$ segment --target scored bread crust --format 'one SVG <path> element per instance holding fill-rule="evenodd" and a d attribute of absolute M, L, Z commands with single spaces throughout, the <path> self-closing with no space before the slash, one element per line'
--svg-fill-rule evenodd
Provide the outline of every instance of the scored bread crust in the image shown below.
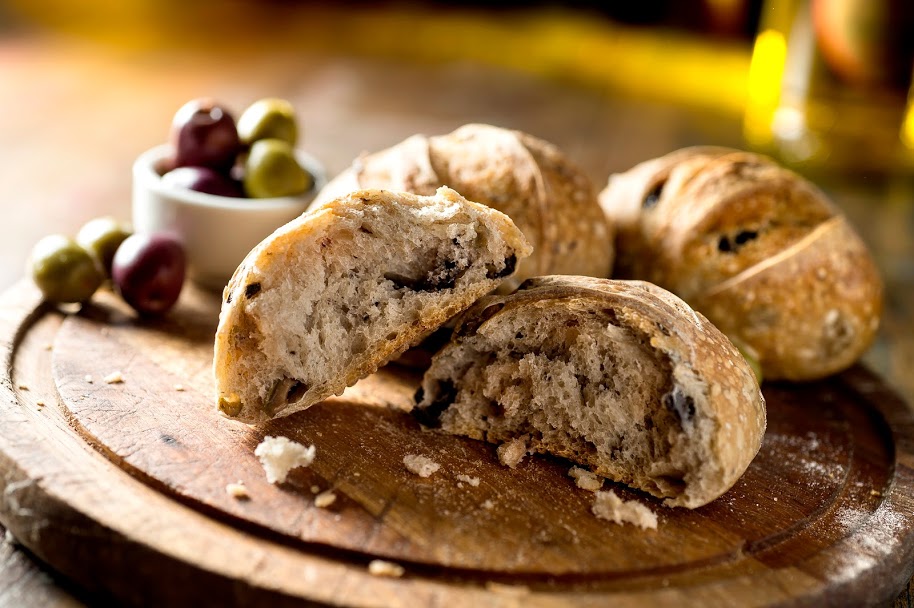
<path fill-rule="evenodd" d="M 351 167 L 332 180 L 318 195 L 310 208 L 314 209 L 351 190 L 366 188 L 382 188 L 428 195 L 444 184 L 468 198 L 494 208 L 510 216 L 534 247 L 534 254 L 522 263 L 515 277 L 503 284 L 502 291 L 509 292 L 527 278 L 547 274 L 577 274 L 600 277 L 609 276 L 613 261 L 612 232 L 596 200 L 594 188 L 587 176 L 575 166 L 553 145 L 525 133 L 482 124 L 467 124 L 449 134 L 430 137 L 415 135 L 390 148 L 358 158 Z"/>
<path fill-rule="evenodd" d="M 223 414 L 253 424 L 298 411 L 345 389 L 418 342 L 501 283 L 531 251 L 523 235 L 505 214 L 465 199 L 449 188 L 440 188 L 433 197 L 377 190 L 355 191 L 281 227 L 249 253 L 226 286 L 215 342 L 214 361 L 217 407 Z"/>
<path fill-rule="evenodd" d="M 514 295 L 485 297 L 460 317 L 451 342 L 436 354 L 424 377 L 415 412 L 421 422 L 448 432 L 500 444 L 521 438 L 531 451 L 555 454 L 590 467 L 596 473 L 664 498 L 668 506 L 698 507 L 720 496 L 735 483 L 759 450 L 766 424 L 764 399 L 749 365 L 730 341 L 707 320 L 674 295 L 650 283 L 565 276 L 530 279 Z M 592 412 L 601 402 L 607 410 L 633 408 L 635 421 L 625 428 L 605 424 L 595 431 L 573 413 L 546 410 L 563 407 L 553 395 L 515 399 L 511 391 L 536 376 L 540 392 L 555 388 L 586 396 L 577 412 Z M 594 334 L 581 338 L 578 328 L 586 317 L 594 318 L 610 342 L 587 356 L 598 356 L 603 377 L 596 380 L 580 369 L 573 370 L 580 386 L 568 388 L 556 368 L 535 368 L 529 361 L 546 356 L 554 363 L 575 349 L 586 349 Z M 657 376 L 651 369 L 661 372 L 662 380 L 652 388 L 653 399 L 626 403 L 627 394 L 645 388 L 637 385 Z M 499 384 L 489 371 L 514 360 L 521 371 Z M 654 462 L 641 458 L 637 467 L 625 455 L 647 449 L 650 443 Z M 623 388 L 613 383 L 625 368 L 637 369 Z M 622 335 L 640 345 L 637 350 L 623 350 Z M 647 442 L 637 436 L 648 427 L 658 429 Z M 582 451 L 578 439 L 585 439 L 597 447 Z M 607 447 L 611 434 L 621 434 L 618 445 Z M 595 413 L 603 420 L 614 412 Z M 538 319 L 553 319 L 537 326 Z"/>
<path fill-rule="evenodd" d="M 748 354 L 758 359 L 766 379 L 816 380 L 846 368 L 861 357 L 874 340 L 882 308 L 882 282 L 867 247 L 839 211 L 817 187 L 763 156 L 726 148 L 698 147 L 684 149 L 640 164 L 626 172 L 612 176 L 600 196 L 601 205 L 616 230 L 617 277 L 649 280 L 679 295 L 703 313 Z"/>
<path fill-rule="evenodd" d="M 695 306 L 713 319 L 718 327 L 738 342 L 752 345 L 759 360 L 766 362 L 765 372 L 769 377 L 797 380 L 826 376 L 851 366 L 859 357 L 878 328 L 882 298 L 880 278 L 874 265 L 858 256 L 865 247 L 843 216 L 836 216 L 820 225 L 800 242 L 722 283 L 695 298 Z"/>

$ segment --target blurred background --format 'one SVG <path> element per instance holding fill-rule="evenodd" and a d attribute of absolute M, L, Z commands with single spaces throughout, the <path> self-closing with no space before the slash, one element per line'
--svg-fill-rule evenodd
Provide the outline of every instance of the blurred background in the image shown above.
<path fill-rule="evenodd" d="M 331 175 L 343 169 L 360 153 L 387 147 L 414 133 L 440 134 L 472 120 L 521 129 L 556 143 L 586 170 L 600 189 L 612 173 L 683 146 L 712 143 L 767 152 L 817 182 L 847 212 L 875 254 L 888 286 L 887 308 L 880 339 L 866 361 L 914 404 L 914 108 L 911 85 L 914 56 L 914 1 L 897 0 L 641 0 L 637 2 L 376 2 L 314 3 L 292 0 L 0 0 L 0 268 L 0 288 L 8 289 L 22 278 L 29 249 L 41 236 L 54 232 L 73 234 L 88 218 L 108 214 L 130 219 L 130 165 L 139 153 L 166 140 L 172 115 L 187 99 L 211 96 L 239 111 L 261 97 L 286 97 L 295 105 L 303 125 L 303 148 L 323 160 Z M 52 588 L 36 583 L 33 598 Z"/>

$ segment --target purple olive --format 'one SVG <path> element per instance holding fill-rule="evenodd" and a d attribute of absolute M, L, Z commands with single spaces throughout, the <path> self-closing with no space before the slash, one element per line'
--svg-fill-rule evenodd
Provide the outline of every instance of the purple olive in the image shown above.
<path fill-rule="evenodd" d="M 187 103 L 178 110 L 173 119 L 171 130 L 171 140 L 175 150 L 175 167 L 196 166 L 208 167 L 227 172 L 233 164 L 241 146 L 234 119 L 226 108 L 209 99 L 196 99 Z"/>
<path fill-rule="evenodd" d="M 127 238 L 120 246 L 114 256 L 112 268 L 112 277 L 115 287 L 126 302 L 141 314 L 154 315 L 164 313 L 174 305 L 180 294 L 184 283 L 186 260 L 184 249 L 180 241 L 170 234 L 161 233 L 135 234 Z"/>
<path fill-rule="evenodd" d="M 208 167 L 194 167 L 188 166 L 174 169 L 162 176 L 162 183 L 167 185 L 196 191 L 219 196 L 232 197 L 243 197 L 244 193 L 240 183 Z"/>

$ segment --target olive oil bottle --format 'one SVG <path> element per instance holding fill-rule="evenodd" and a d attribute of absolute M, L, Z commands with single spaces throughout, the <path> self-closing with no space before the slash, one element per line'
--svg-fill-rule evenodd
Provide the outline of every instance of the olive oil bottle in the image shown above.
<path fill-rule="evenodd" d="M 909 0 L 766 0 L 751 61 L 744 124 L 745 139 L 752 146 L 798 168 L 842 174 L 914 174 L 914 97 L 911 85 L 914 66 L 914 3 Z"/>

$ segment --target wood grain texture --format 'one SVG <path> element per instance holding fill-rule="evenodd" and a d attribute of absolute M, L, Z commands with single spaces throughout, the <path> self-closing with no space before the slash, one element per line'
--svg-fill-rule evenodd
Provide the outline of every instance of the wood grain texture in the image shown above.
<path fill-rule="evenodd" d="M 32 552 L 88 589 L 132 604 L 215 602 L 231 606 L 260 601 L 292 606 L 303 601 L 352 606 L 477 605 L 603 605 L 608 599 L 621 606 L 708 604 L 770 605 L 836 603 L 859 605 L 890 600 L 910 577 L 914 550 L 913 421 L 904 404 L 863 368 L 807 387 L 768 386 L 769 428 L 762 451 L 742 480 L 724 497 L 699 510 L 664 509 L 648 497 L 620 488 L 658 511 L 660 527 L 650 533 L 597 520 L 588 511 L 593 496 L 572 486 L 565 462 L 531 457 L 515 470 L 498 466 L 491 445 L 421 431 L 402 410 L 409 403 L 416 378 L 389 370 L 330 401 L 256 431 L 212 414 L 208 365 L 218 300 L 189 289 L 170 318 L 157 322 L 139 321 L 111 295 L 102 294 L 79 315 L 66 317 L 37 306 L 37 293 L 23 282 L 0 300 L 0 333 L 7 371 L 0 385 L 0 518 Z M 269 486 L 251 451 L 265 432 L 316 444 L 318 456 L 310 470 L 296 470 L 285 485 Z M 409 452 L 426 454 L 444 466 L 427 480 L 404 471 L 401 456 Z M 402 580 L 369 576 L 366 564 L 379 556 L 405 565 Z M 327 509 L 314 508 L 311 485 L 333 489 L 340 498 Z M 252 500 L 241 502 L 226 495 L 225 484 L 240 479 L 251 489 Z M 101 378 L 115 370 L 123 373 L 124 384 L 105 384 Z M 478 488 L 456 480 L 458 473 L 481 478 Z"/>

